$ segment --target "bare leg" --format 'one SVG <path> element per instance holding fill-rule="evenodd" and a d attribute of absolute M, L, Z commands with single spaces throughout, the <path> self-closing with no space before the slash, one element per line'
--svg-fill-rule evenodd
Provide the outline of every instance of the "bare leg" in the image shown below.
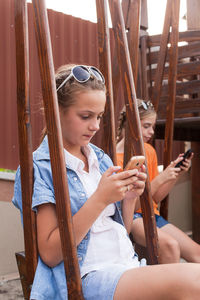
<path fill-rule="evenodd" d="M 146 299 L 151 300 L 199 300 L 200 296 L 200 264 L 170 264 L 166 265 L 156 265 L 133 269 L 126 271 L 121 277 L 119 281 L 115 291 L 114 300 L 134 300 L 132 299 L 142 300 Z"/>
<path fill-rule="evenodd" d="M 158 233 L 159 247 L 159 263 L 176 263 L 180 262 L 180 248 L 178 242 L 171 236 L 167 233 L 158 228 L 157 229 Z M 142 217 L 137 219 L 133 220 L 133 222 L 131 230 L 134 240 L 137 244 L 144 246 L 146 246 L 145 235 L 144 230 L 143 221 Z M 164 226 L 165 227 L 168 225 Z"/>
<path fill-rule="evenodd" d="M 178 243 L 180 247 L 181 257 L 185 259 L 185 260 L 189 262 L 193 262 L 200 263 L 200 246 L 199 244 L 195 242 L 182 231 L 178 228 L 171 224 L 167 224 L 161 228 L 161 232 L 162 231 L 166 233 L 175 239 Z"/>

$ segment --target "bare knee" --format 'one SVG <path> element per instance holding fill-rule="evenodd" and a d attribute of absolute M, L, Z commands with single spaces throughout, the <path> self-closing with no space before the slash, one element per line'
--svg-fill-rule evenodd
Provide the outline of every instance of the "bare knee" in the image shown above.
<path fill-rule="evenodd" d="M 176 263 L 180 261 L 180 247 L 178 243 L 175 239 L 171 238 L 166 238 L 159 241 L 159 243 L 160 248 L 159 249 L 159 262 L 162 263 Z"/>

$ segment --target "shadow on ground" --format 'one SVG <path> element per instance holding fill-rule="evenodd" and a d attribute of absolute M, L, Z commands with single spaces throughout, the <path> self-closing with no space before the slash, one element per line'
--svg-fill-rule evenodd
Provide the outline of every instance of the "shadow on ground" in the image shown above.
<path fill-rule="evenodd" d="M 0 281 L 0 300 L 20 300 L 24 299 L 23 296 L 22 290 L 21 283 L 19 279 L 15 279 L 15 280 L 4 281 Z"/>

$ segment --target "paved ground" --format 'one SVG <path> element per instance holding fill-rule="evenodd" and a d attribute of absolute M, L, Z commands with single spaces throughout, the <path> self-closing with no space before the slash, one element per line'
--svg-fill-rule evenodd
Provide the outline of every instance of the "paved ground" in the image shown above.
<path fill-rule="evenodd" d="M 24 299 L 23 296 L 22 290 L 21 283 L 19 279 L 15 279 L 15 280 L 4 281 L 0 281 L 0 300 L 20 300 Z"/>

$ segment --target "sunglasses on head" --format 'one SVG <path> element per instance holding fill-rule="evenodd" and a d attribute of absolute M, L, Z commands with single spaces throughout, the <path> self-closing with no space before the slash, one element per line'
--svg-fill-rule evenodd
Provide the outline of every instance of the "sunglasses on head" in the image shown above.
<path fill-rule="evenodd" d="M 141 102 L 138 107 L 138 108 L 142 106 L 144 110 L 148 110 L 149 107 L 153 109 L 154 107 L 152 103 L 150 102 L 152 101 L 146 101 L 148 102 L 142 101 Z"/>
<path fill-rule="evenodd" d="M 105 82 L 104 76 L 102 74 L 98 69 L 92 66 L 88 66 L 78 65 L 79 66 L 75 66 L 72 68 L 70 73 L 66 78 L 60 85 L 57 89 L 56 91 L 58 92 L 72 77 L 78 82 L 80 83 L 84 83 L 88 81 L 91 77 L 95 77 L 96 79 L 100 81 L 104 84 Z"/>

